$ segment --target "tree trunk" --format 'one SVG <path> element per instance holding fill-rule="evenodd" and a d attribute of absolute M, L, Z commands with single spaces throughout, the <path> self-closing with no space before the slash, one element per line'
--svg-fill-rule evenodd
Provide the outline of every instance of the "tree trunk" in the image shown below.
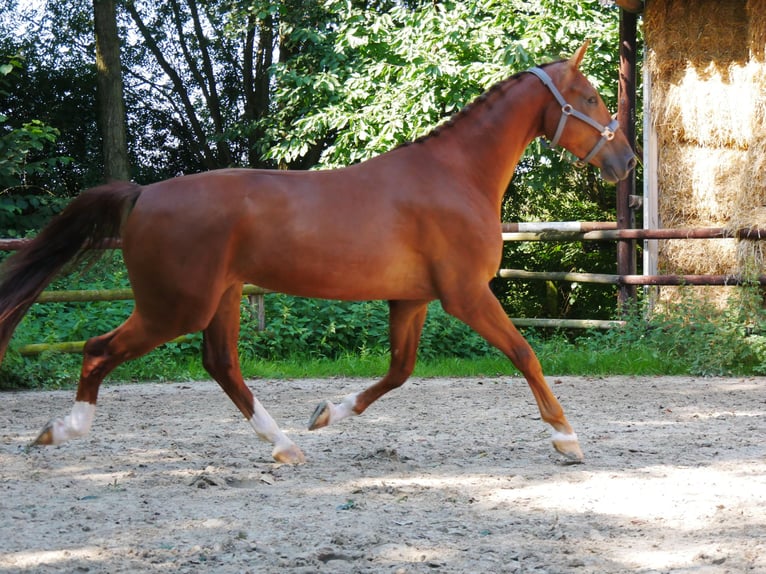
<path fill-rule="evenodd" d="M 126 115 L 123 97 L 123 88 L 120 57 L 120 43 L 117 26 L 115 0 L 93 0 L 94 14 L 97 81 L 97 100 L 98 114 L 103 143 L 104 165 L 104 176 L 106 180 L 130 180 L 130 168 L 128 159 L 126 133 Z"/>
<path fill-rule="evenodd" d="M 270 104 L 271 94 L 269 70 L 272 64 L 272 58 L 274 50 L 274 20 L 270 15 L 259 21 L 252 16 L 248 20 L 248 25 L 243 52 L 243 87 L 245 98 L 244 120 L 254 126 L 268 113 Z M 258 145 L 264 133 L 261 127 L 251 129 L 248 135 L 248 166 L 253 167 L 266 167 L 267 163 L 261 160 Z M 256 49 L 255 42 L 255 35 L 258 34 L 258 44 Z"/>

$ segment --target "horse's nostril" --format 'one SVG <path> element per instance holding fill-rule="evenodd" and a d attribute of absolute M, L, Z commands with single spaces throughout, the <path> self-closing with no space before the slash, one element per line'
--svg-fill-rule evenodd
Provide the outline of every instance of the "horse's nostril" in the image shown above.
<path fill-rule="evenodd" d="M 635 168 L 637 164 L 637 159 L 634 154 L 628 161 L 627 166 L 627 168 L 629 171 Z"/>

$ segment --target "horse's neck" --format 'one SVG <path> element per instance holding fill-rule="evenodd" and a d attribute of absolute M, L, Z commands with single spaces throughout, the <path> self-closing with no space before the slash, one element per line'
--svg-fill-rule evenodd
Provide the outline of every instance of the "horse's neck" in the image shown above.
<path fill-rule="evenodd" d="M 512 79 L 476 104 L 448 128 L 424 143 L 438 148 L 436 152 L 446 159 L 445 163 L 461 171 L 461 178 L 469 177 L 478 189 L 487 194 L 499 207 L 517 164 L 528 144 L 541 133 L 543 109 L 549 100 L 543 87 L 532 75 L 526 74 Z"/>

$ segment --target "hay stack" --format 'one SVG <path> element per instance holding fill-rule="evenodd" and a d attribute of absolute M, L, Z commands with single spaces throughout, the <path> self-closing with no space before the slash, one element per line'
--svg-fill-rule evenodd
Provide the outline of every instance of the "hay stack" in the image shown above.
<path fill-rule="evenodd" d="M 659 157 L 659 223 L 664 227 L 723 226 L 731 229 L 766 226 L 766 0 L 647 0 L 644 18 L 648 69 L 652 80 L 651 113 L 658 139 Z M 764 272 L 766 245 L 750 241 L 708 240 L 704 241 L 667 241 L 661 243 L 659 267 L 662 273 L 716 274 Z"/>

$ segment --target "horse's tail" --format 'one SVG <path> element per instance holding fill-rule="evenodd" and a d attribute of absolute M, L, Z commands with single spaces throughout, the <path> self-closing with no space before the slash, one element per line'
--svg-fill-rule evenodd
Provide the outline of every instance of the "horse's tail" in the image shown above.
<path fill-rule="evenodd" d="M 82 192 L 32 240 L 20 250 L 6 260 L 0 270 L 0 363 L 10 339 L 16 327 L 28 309 L 38 296 L 67 262 L 82 259 L 89 247 L 102 247 L 104 240 L 119 237 L 121 225 L 141 192 L 141 186 L 126 182 L 115 182 Z M 101 255 L 104 250 L 99 250 L 94 257 Z"/>

